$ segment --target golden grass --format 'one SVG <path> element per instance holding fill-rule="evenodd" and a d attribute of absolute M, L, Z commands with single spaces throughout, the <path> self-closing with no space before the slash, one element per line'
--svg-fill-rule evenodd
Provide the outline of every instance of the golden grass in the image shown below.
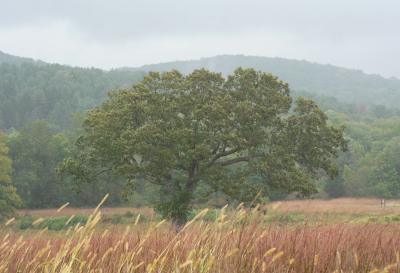
<path fill-rule="evenodd" d="M 202 221 L 204 211 L 177 233 L 167 222 L 135 224 L 123 228 L 97 229 L 102 211 L 95 212 L 84 226 L 77 226 L 66 231 L 54 234 L 46 231 L 21 235 L 14 233 L 0 235 L 0 272 L 47 272 L 75 273 L 92 272 L 130 272 L 219 273 L 230 273 L 269 272 L 280 273 L 295 272 L 299 273 L 312 272 L 400 272 L 400 226 L 396 224 L 375 224 L 361 225 L 341 224 L 314 226 L 285 226 L 266 225 L 260 221 L 260 216 L 256 209 L 249 211 L 240 207 L 236 212 L 227 214 L 222 209 L 216 222 Z M 293 208 L 302 204 L 290 202 L 279 206 Z"/>

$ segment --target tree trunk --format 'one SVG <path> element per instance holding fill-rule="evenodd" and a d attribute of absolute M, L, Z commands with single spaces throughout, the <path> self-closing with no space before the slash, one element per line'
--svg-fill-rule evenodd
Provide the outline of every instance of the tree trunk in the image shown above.
<path fill-rule="evenodd" d="M 181 185 L 176 181 L 174 180 L 172 176 L 167 176 L 165 182 L 159 205 L 157 208 L 164 218 L 170 219 L 176 231 L 178 231 L 184 226 L 187 221 L 190 208 L 190 203 L 192 199 L 192 191 L 188 191 L 186 182 L 185 185 Z"/>
<path fill-rule="evenodd" d="M 172 225 L 175 231 L 178 232 L 182 229 L 187 222 L 187 217 L 176 217 L 171 219 Z"/>

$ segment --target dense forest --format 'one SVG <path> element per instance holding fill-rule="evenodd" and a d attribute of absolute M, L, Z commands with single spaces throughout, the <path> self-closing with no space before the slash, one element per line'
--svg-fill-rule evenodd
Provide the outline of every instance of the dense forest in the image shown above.
<path fill-rule="evenodd" d="M 7 130 L 11 128 L 19 129 L 38 119 L 43 119 L 48 121 L 54 127 L 59 130 L 66 130 L 71 124 L 72 113 L 81 112 L 94 107 L 102 102 L 109 91 L 121 87 L 126 87 L 143 77 L 143 72 L 103 71 L 99 69 L 92 69 L 74 68 L 55 64 L 51 65 L 33 62 L 11 63 L 5 62 L 11 58 L 1 58 L 0 54 L 0 127 Z"/>
<path fill-rule="evenodd" d="M 319 190 L 318 195 L 322 197 L 359 196 L 400 197 L 400 113 L 398 102 L 400 98 L 400 79 L 386 79 L 376 75 L 368 75 L 359 71 L 301 61 L 272 58 L 237 56 L 223 56 L 192 61 L 151 65 L 138 68 L 124 68 L 108 71 L 92 68 L 78 68 L 15 57 L 0 52 L 0 128 L 8 135 L 0 141 L 8 145 L 8 155 L 12 162 L 11 180 L 23 202 L 23 207 L 54 207 L 68 201 L 77 206 L 89 206 L 95 204 L 107 192 L 111 193 L 110 205 L 119 205 L 128 203 L 132 205 L 147 205 L 154 197 L 155 187 L 137 183 L 135 190 L 123 198 L 124 182 L 121 178 L 108 176 L 99 178 L 95 183 L 86 184 L 77 191 L 73 182 L 69 177 L 62 177 L 56 173 L 60 162 L 74 151 L 73 145 L 81 129 L 81 123 L 87 110 L 99 105 L 107 98 L 107 92 L 121 88 L 125 88 L 142 79 L 146 72 L 177 69 L 186 74 L 201 66 L 227 75 L 237 67 L 250 67 L 271 73 L 288 83 L 294 96 L 302 96 L 315 100 L 328 117 L 332 124 L 345 127 L 345 135 L 349 145 L 348 151 L 341 154 L 338 160 L 339 176 L 333 180 L 322 175 L 316 179 Z M 276 192 L 267 197 L 271 199 L 286 198 L 292 197 L 282 192 Z M 216 193 L 210 202 L 216 204 L 225 196 Z M 196 197 L 196 202 L 205 202 L 200 191 Z"/>

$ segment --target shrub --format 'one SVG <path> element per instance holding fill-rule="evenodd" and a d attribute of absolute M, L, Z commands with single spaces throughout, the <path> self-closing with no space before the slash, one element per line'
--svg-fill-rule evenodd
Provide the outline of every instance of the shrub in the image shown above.
<path fill-rule="evenodd" d="M 64 229 L 70 226 L 74 226 L 79 223 L 81 224 L 85 224 L 88 220 L 88 216 L 84 215 L 75 215 L 68 223 L 68 220 L 72 217 L 70 216 L 58 216 L 46 218 L 39 224 L 35 226 L 33 225 L 34 221 L 38 219 L 37 217 L 29 216 L 25 216 L 19 219 L 19 221 L 18 228 L 22 230 L 34 228 L 35 229 L 42 229 L 47 228 L 47 229 L 56 231 Z"/>
<path fill-rule="evenodd" d="M 19 219 L 18 228 L 22 230 L 23 230 L 34 227 L 33 226 L 32 223 L 34 222 L 35 218 L 32 216 L 25 216 Z"/>

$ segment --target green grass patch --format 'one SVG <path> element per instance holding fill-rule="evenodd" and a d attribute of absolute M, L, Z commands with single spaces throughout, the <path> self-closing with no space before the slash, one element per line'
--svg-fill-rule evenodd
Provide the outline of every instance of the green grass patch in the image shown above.
<path fill-rule="evenodd" d="M 50 230 L 56 231 L 65 229 L 71 226 L 74 226 L 79 223 L 83 225 L 88 221 L 89 215 L 76 215 L 68 222 L 71 216 L 60 216 L 48 217 L 44 218 L 41 222 L 34 226 L 34 222 L 40 218 L 36 216 L 23 216 L 17 219 L 17 228 L 21 230 L 34 229 L 42 229 L 46 228 Z M 102 216 L 100 223 L 103 224 L 111 224 L 115 225 L 120 224 L 130 224 L 134 223 L 138 215 L 131 212 L 127 212 L 123 214 L 107 214 Z M 150 220 L 141 215 L 139 219 L 141 223 L 142 222 Z"/>
<path fill-rule="evenodd" d="M 68 222 L 71 216 L 58 216 L 46 218 L 42 221 L 36 225 L 34 225 L 35 221 L 39 219 L 38 217 L 30 216 L 24 216 L 18 219 L 17 227 L 22 230 L 31 229 L 45 229 L 57 231 L 73 226 L 77 225 L 79 223 L 84 225 L 87 221 L 89 216 L 85 215 L 76 215 Z"/>

